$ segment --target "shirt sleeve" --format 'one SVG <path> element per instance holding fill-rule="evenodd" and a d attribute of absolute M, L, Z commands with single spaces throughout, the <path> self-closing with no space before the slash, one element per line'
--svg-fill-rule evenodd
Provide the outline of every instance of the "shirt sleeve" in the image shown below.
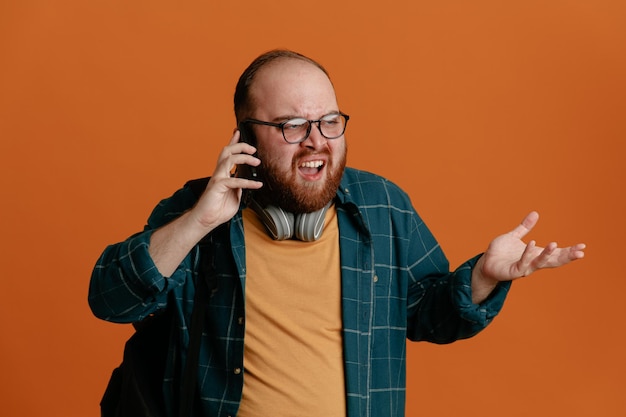
<path fill-rule="evenodd" d="M 192 202 L 190 193 L 186 190 L 180 190 L 169 199 L 163 200 L 154 210 L 144 231 L 136 234 L 121 242 L 108 246 L 102 253 L 93 269 L 89 287 L 88 300 L 91 309 L 95 316 L 108 321 L 124 323 L 136 322 L 166 306 L 168 295 L 172 290 L 182 285 L 191 273 L 191 255 L 187 256 L 170 277 L 165 277 L 159 272 L 148 251 L 150 238 L 154 230 L 179 216 Z"/>
<path fill-rule="evenodd" d="M 471 285 L 472 269 L 481 255 L 472 258 L 451 272 L 448 261 L 439 245 L 419 216 L 415 215 L 417 225 L 411 235 L 411 243 L 409 252 L 421 256 L 418 261 L 411 264 L 407 306 L 407 335 L 410 340 L 421 340 L 437 343 L 450 343 L 456 340 L 472 337 L 490 324 L 496 315 L 500 312 L 511 284 L 507 282 L 500 283 L 492 292 L 488 298 L 479 304 L 473 304 Z"/>
<path fill-rule="evenodd" d="M 457 308 L 462 319 L 481 328 L 486 327 L 501 310 L 511 285 L 509 281 L 499 283 L 486 300 L 479 304 L 473 304 L 472 299 L 471 281 L 472 269 L 482 254 L 473 258 L 462 265 L 456 270 L 452 282 L 452 293 L 453 303 Z"/>

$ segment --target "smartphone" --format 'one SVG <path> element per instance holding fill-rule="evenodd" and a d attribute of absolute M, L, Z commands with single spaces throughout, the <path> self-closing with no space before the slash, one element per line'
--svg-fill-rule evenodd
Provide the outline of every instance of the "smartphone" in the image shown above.
<path fill-rule="evenodd" d="M 244 142 L 256 147 L 256 138 L 252 129 L 250 125 L 245 123 L 238 123 L 238 129 L 240 133 L 240 142 Z M 252 166 L 243 164 L 237 166 L 236 172 L 236 176 L 241 178 L 245 178 L 259 181 L 260 179 L 257 167 Z M 258 153 L 256 153 L 252 156 L 258 157 Z"/>

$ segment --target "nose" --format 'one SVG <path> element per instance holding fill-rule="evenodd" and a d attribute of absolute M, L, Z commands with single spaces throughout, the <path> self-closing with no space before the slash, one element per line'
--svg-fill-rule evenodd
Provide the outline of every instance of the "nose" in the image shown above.
<path fill-rule="evenodd" d="M 310 132 L 308 136 L 301 144 L 306 147 L 313 149 L 319 149 L 327 145 L 327 139 L 321 134 L 320 125 L 320 121 L 311 123 Z"/>

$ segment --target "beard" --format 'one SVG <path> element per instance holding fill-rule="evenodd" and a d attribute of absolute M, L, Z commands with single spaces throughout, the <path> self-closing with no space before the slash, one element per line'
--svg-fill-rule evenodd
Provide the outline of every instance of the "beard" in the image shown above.
<path fill-rule="evenodd" d="M 262 205 L 272 204 L 294 214 L 314 212 L 321 209 L 335 197 L 345 168 L 347 156 L 347 146 L 345 146 L 343 152 L 335 159 L 328 158 L 328 162 L 323 168 L 326 172 L 326 178 L 320 181 L 310 182 L 299 180 L 296 163 L 300 158 L 310 154 L 329 155 L 328 152 L 315 153 L 305 150 L 295 155 L 291 166 L 286 170 L 280 168 L 279 164 L 268 155 L 264 155 L 263 151 L 259 149 L 259 158 L 263 161 L 260 172 L 264 186 L 255 193 L 255 199 Z"/>

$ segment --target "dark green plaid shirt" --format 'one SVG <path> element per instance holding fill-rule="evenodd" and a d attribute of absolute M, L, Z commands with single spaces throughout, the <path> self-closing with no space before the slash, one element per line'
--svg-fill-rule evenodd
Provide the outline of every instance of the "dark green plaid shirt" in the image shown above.
<path fill-rule="evenodd" d="M 348 417 L 392 417 L 405 415 L 406 340 L 447 343 L 474 335 L 485 327 L 500 310 L 510 284 L 500 284 L 481 306 L 471 303 L 471 269 L 477 258 L 472 259 L 452 272 L 441 248 L 414 209 L 407 195 L 393 183 L 376 175 L 347 168 L 335 199 L 340 233 L 339 247 L 341 259 L 343 330 L 347 408 Z M 184 362 L 198 263 L 198 249 L 193 250 L 167 280 L 158 272 L 148 253 L 149 240 L 152 231 L 177 217 L 194 204 L 197 198 L 189 188 L 183 188 L 155 208 L 144 231 L 106 249 L 94 269 L 90 286 L 89 301 L 94 314 L 103 319 L 116 322 L 136 322 L 167 306 L 176 319 L 176 335 L 170 343 L 171 362 L 167 364 L 164 388 L 166 402 L 171 410 L 180 367 L 176 365 Z M 244 330 L 245 322 L 244 295 L 246 272 L 243 224 L 240 211 L 230 222 L 230 241 L 221 242 L 221 249 L 227 248 L 224 256 L 220 255 L 218 289 L 210 300 L 208 322 L 204 331 L 198 371 L 201 410 L 195 410 L 196 416 L 235 416 L 241 399 L 244 376 Z"/>

